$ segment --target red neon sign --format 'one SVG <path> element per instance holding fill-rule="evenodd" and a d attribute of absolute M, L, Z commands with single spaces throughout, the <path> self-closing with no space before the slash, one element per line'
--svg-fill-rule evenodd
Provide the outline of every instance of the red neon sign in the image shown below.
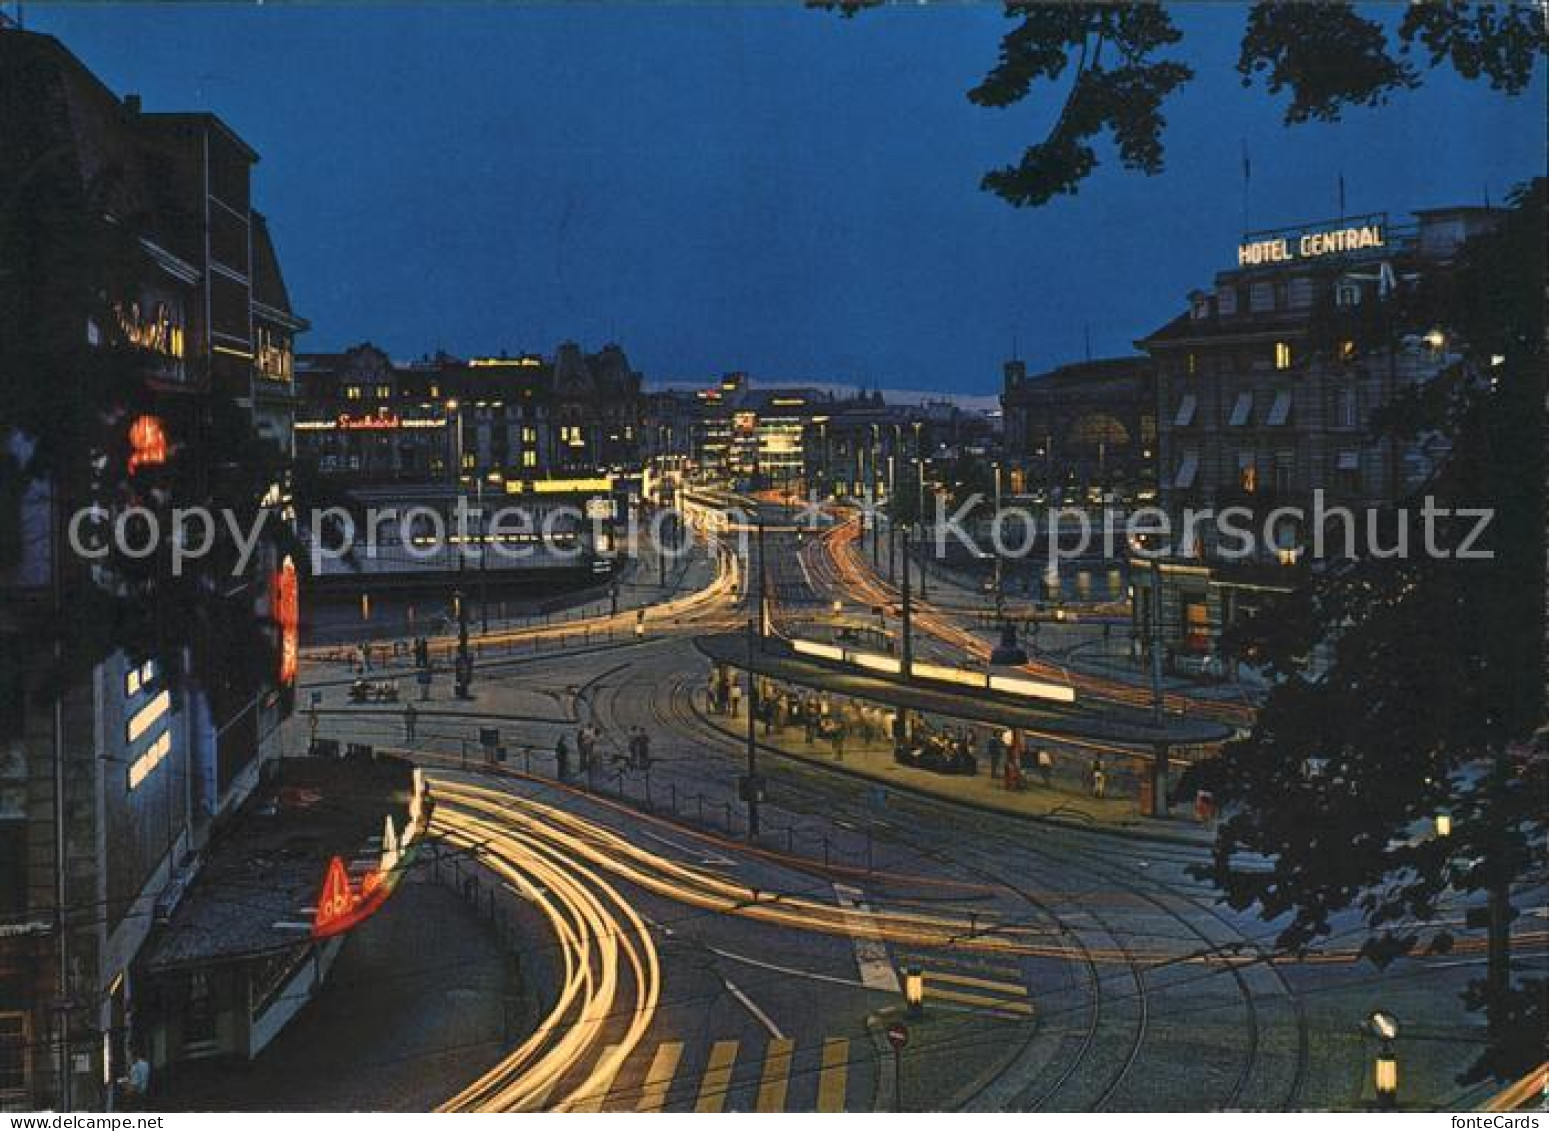
<path fill-rule="evenodd" d="M 315 913 L 312 931 L 313 938 L 325 938 L 340 934 L 354 927 L 379 909 L 391 892 L 393 885 L 384 881 L 384 877 L 374 870 L 364 876 L 358 890 L 353 888 L 342 859 L 336 855 L 329 863 Z"/>
<path fill-rule="evenodd" d="M 337 427 L 341 430 L 391 430 L 401 427 L 401 421 L 398 415 L 384 408 L 375 415 L 353 416 L 346 413 L 337 416 Z"/>
<path fill-rule="evenodd" d="M 272 601 L 275 619 L 279 629 L 279 680 L 282 685 L 292 684 L 297 677 L 299 665 L 299 589 L 297 572 L 293 561 L 287 554 L 274 578 Z"/>
<path fill-rule="evenodd" d="M 158 417 L 151 415 L 141 415 L 131 423 L 128 434 L 130 453 L 127 463 L 128 473 L 133 474 L 142 466 L 162 465 L 166 462 L 169 444 L 163 423 Z"/>

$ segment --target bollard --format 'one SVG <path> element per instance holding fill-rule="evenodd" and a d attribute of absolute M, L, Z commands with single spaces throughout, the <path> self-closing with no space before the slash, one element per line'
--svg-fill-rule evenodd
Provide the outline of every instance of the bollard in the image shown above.
<path fill-rule="evenodd" d="M 829 866 L 830 860 L 830 843 L 827 835 L 825 832 L 822 837 L 823 859 L 823 863 L 825 867 Z"/>

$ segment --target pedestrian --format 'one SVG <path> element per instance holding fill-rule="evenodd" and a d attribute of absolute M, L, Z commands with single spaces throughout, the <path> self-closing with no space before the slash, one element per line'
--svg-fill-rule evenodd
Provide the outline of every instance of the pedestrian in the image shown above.
<path fill-rule="evenodd" d="M 830 735 L 836 760 L 843 761 L 844 753 L 845 734 L 846 728 L 842 720 L 834 717 L 828 724 L 831 729 Z"/>
<path fill-rule="evenodd" d="M 407 702 L 404 709 L 404 718 L 405 740 L 409 743 L 415 743 L 417 736 L 417 718 L 418 712 L 412 702 Z"/>
<path fill-rule="evenodd" d="M 649 734 L 642 728 L 639 733 L 638 740 L 638 768 L 644 771 L 648 771 L 651 765 L 650 742 Z"/>
<path fill-rule="evenodd" d="M 578 759 L 578 767 L 581 774 L 590 775 L 594 750 L 594 739 L 591 724 L 584 724 L 577 729 L 576 744 Z"/>
<path fill-rule="evenodd" d="M 118 1080 L 120 1109 L 125 1111 L 148 1110 L 148 1098 L 151 1081 L 151 1067 L 142 1050 L 137 1048 L 131 1053 L 131 1062 L 125 1075 Z"/>
<path fill-rule="evenodd" d="M 1106 775 L 1101 758 L 1096 758 L 1093 764 L 1091 777 L 1092 785 L 1092 796 L 1096 799 L 1104 799 L 1106 789 Z"/>
<path fill-rule="evenodd" d="M 989 763 L 989 775 L 993 780 L 1000 775 L 1004 747 L 999 734 L 992 734 L 988 740 L 986 746 Z"/>
<path fill-rule="evenodd" d="M 555 750 L 556 760 L 556 777 L 562 783 L 567 782 L 569 778 L 570 751 L 567 739 L 562 734 L 558 740 Z"/>
<path fill-rule="evenodd" d="M 740 705 L 742 693 L 740 680 L 733 676 L 728 682 L 727 688 L 730 714 L 733 718 L 740 717 Z"/>
<path fill-rule="evenodd" d="M 1052 781 L 1053 761 L 1052 752 L 1046 748 L 1040 748 L 1037 754 L 1037 766 L 1043 786 L 1047 788 L 1052 788 Z"/>

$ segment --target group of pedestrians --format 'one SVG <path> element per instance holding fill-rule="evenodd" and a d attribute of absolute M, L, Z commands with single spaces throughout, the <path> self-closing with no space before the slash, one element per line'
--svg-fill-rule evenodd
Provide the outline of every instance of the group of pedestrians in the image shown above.
<path fill-rule="evenodd" d="M 791 728 L 799 728 L 804 744 L 830 743 L 836 759 L 843 760 L 846 742 L 854 738 L 867 745 L 891 741 L 896 762 L 945 774 L 977 775 L 986 762 L 989 780 L 1009 791 L 1025 791 L 1031 783 L 1053 790 L 1057 755 L 1051 747 L 1028 744 L 1021 733 L 1011 728 L 992 730 L 985 737 L 972 725 L 949 725 L 933 728 L 912 714 L 822 692 L 780 686 L 767 679 L 759 679 L 756 713 L 766 736 L 782 736 Z M 736 707 L 727 690 L 737 679 L 724 671 L 711 671 L 709 697 L 711 712 L 736 714 Z M 1087 771 L 1086 782 L 1092 798 L 1105 799 L 1110 776 L 1102 757 L 1095 757 Z"/>

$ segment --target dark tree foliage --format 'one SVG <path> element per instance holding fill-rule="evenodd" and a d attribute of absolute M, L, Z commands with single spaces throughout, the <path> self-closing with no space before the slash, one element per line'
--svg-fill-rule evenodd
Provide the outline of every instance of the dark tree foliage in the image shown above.
<path fill-rule="evenodd" d="M 11 155 L 0 155 L 0 461 L 0 565 L 14 566 L 26 556 L 58 554 L 58 599 L 12 610 L 27 652 L 22 662 L 49 690 L 71 684 L 119 648 L 137 661 L 190 647 L 194 677 L 216 697 L 254 686 L 259 672 L 274 670 L 272 627 L 255 606 L 255 592 L 234 569 L 238 557 L 228 533 L 218 529 L 213 552 L 173 570 L 170 530 L 175 509 L 200 507 L 229 514 L 245 531 L 253 528 L 270 485 L 285 482 L 289 471 L 279 450 L 256 436 L 245 411 L 220 389 L 194 395 L 155 392 L 160 357 L 130 343 L 116 313 L 136 300 L 152 267 L 135 233 L 148 229 L 130 207 L 120 172 L 111 167 L 84 181 L 68 149 L 35 147 L 44 157 L 23 166 Z M 154 553 L 139 556 L 114 550 L 88 567 L 66 544 L 26 546 L 20 520 L 27 493 L 47 484 L 64 519 L 84 508 L 101 507 L 110 521 L 136 507 L 154 517 L 163 534 Z M 172 445 L 166 463 L 129 470 L 130 425 L 142 412 L 163 418 Z M 280 545 L 301 564 L 306 560 L 287 525 L 268 515 L 259 544 Z M 136 544 L 147 534 L 143 516 L 125 525 Z M 187 381 L 198 387 L 207 377 L 190 357 Z M 169 677 L 179 678 L 178 664 L 168 664 Z"/>
<path fill-rule="evenodd" d="M 1050 84 L 1062 108 L 1053 123 L 1016 163 L 987 173 L 980 184 L 1016 206 L 1040 206 L 1059 195 L 1073 194 L 1100 163 L 1096 143 L 1106 135 L 1125 168 L 1152 176 L 1164 168 L 1165 103 L 1194 73 L 1187 64 L 1158 56 L 1183 38 L 1161 3 L 1008 3 L 1003 10 L 1017 25 L 1003 37 L 997 63 L 968 97 L 977 105 L 1004 109 L 1035 95 L 1041 83 Z M 1335 121 L 1347 107 L 1380 105 L 1395 93 L 1420 85 L 1423 67 L 1449 66 L 1466 79 L 1488 81 L 1493 88 L 1513 95 L 1525 89 L 1547 44 L 1544 11 L 1538 4 L 1417 3 L 1409 5 L 1393 27 L 1359 14 L 1349 3 L 1260 2 L 1249 9 L 1237 67 L 1245 87 L 1262 81 L 1270 94 L 1288 96 L 1285 122 Z M 880 5 L 881 0 L 808 0 L 813 5 L 850 15 Z"/>
<path fill-rule="evenodd" d="M 1426 485 L 1384 517 L 1383 547 L 1407 534 L 1410 552 L 1401 558 L 1364 551 L 1315 569 L 1307 584 L 1240 625 L 1222 642 L 1228 652 L 1266 668 L 1278 681 L 1249 735 L 1197 770 L 1191 781 L 1214 791 L 1226 812 L 1206 874 L 1234 907 L 1285 920 L 1277 942 L 1294 953 L 1335 934 L 1334 915 L 1354 910 L 1363 924 L 1365 955 L 1380 966 L 1405 953 L 1451 949 L 1451 932 L 1426 924 L 1441 916 L 1443 901 L 1484 896 L 1500 902 L 1489 926 L 1503 940 L 1512 918 L 1512 887 L 1543 878 L 1549 751 L 1544 745 L 1544 313 L 1545 183 L 1519 193 L 1502 228 L 1467 245 L 1454 278 L 1391 301 L 1445 334 L 1462 360 L 1382 413 L 1373 428 L 1404 437 L 1428 436 L 1443 455 Z M 1519 1075 L 1541 1060 L 1546 1039 L 1544 982 L 1510 980 L 1504 952 L 1491 954 L 1487 979 L 1471 987 L 1466 1002 L 1488 1011 L 1490 1042 L 1470 1077 Z M 1491 557 L 1465 560 L 1455 554 L 1478 524 L 1473 514 L 1436 519 L 1434 545 L 1449 556 L 1425 552 L 1424 498 L 1440 509 L 1490 508 L 1494 515 L 1472 548 Z M 1433 832 L 1439 812 L 1453 819 L 1450 837 Z"/>

